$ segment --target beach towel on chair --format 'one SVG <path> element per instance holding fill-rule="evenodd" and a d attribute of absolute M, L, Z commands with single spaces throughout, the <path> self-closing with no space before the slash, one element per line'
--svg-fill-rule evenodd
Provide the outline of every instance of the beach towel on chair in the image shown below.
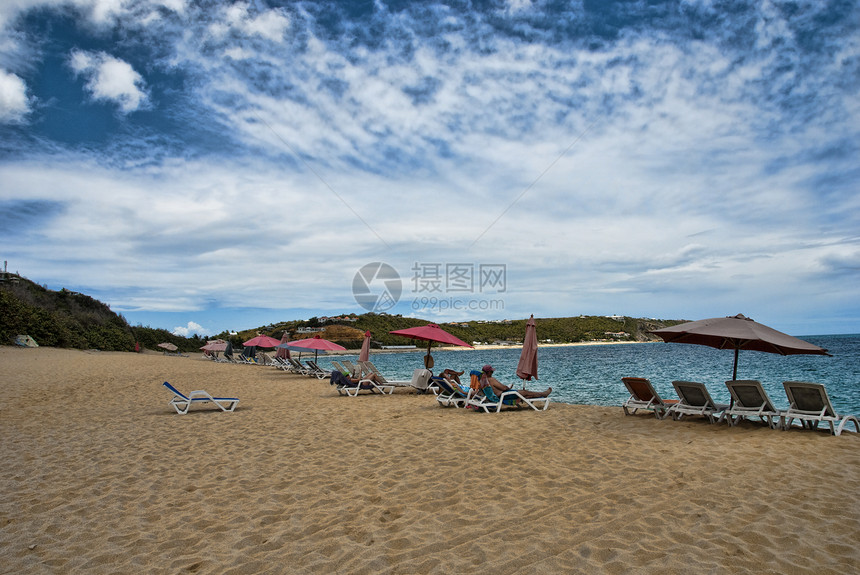
<path fill-rule="evenodd" d="M 481 381 L 482 372 L 477 370 L 470 370 L 470 389 L 477 391 L 481 390 L 484 386 Z"/>
<path fill-rule="evenodd" d="M 344 374 L 337 370 L 332 370 L 330 380 L 330 385 L 335 385 L 339 387 L 354 387 L 356 384 Z"/>

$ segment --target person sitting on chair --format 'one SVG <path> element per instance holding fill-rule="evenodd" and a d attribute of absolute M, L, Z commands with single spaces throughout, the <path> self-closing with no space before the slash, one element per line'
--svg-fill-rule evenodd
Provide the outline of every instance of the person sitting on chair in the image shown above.
<path fill-rule="evenodd" d="M 447 380 L 456 382 L 459 386 L 461 383 L 459 376 L 464 374 L 464 371 L 459 371 L 459 372 L 449 369 L 443 369 L 439 374 L 439 376 L 444 378 Z"/>
<path fill-rule="evenodd" d="M 362 381 L 368 380 L 378 384 L 383 383 L 379 375 L 373 373 L 367 374 L 362 377 L 353 377 L 350 375 L 345 374 L 337 370 L 332 370 L 330 377 L 330 384 L 340 386 L 353 387 L 357 385 Z"/>
<path fill-rule="evenodd" d="M 493 377 L 494 368 L 490 365 L 484 365 L 482 369 L 481 380 L 482 387 L 490 385 L 498 397 L 505 391 L 515 391 L 523 397 L 528 399 L 543 398 L 548 397 L 553 390 L 550 386 L 545 392 L 538 392 L 524 389 L 516 390 L 511 387 L 506 386 Z"/>

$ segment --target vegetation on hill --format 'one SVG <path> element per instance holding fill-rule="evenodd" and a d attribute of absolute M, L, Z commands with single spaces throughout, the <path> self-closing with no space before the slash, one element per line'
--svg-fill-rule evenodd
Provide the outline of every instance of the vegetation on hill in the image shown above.
<path fill-rule="evenodd" d="M 206 343 L 206 339 L 196 335 L 190 338 L 175 335 L 166 330 L 140 326 L 133 327 L 106 305 L 86 295 L 68 290 L 52 291 L 16 275 L 7 274 L 0 282 L 0 344 L 10 344 L 19 333 L 32 336 L 39 345 L 112 351 L 134 351 L 137 345 L 145 349 L 158 350 L 158 343 L 169 342 L 175 344 L 181 352 L 195 352 Z M 319 335 L 352 350 L 360 347 L 366 330 L 371 332 L 374 347 L 411 344 L 425 345 L 403 337 L 393 336 L 388 332 L 428 324 L 427 320 L 396 315 L 367 313 L 360 315 L 354 314 L 333 318 L 314 318 L 277 323 L 233 334 L 225 332 L 212 337 L 231 341 L 234 347 L 241 349 L 242 343 L 260 333 L 280 339 L 286 331 L 291 341 Z M 581 316 L 562 318 L 536 318 L 538 339 L 542 342 L 564 343 L 588 341 L 646 341 L 656 339 L 649 331 L 677 323 L 677 321 L 640 319 L 626 317 Z M 446 331 L 469 343 L 520 343 L 524 335 L 526 319 L 496 322 L 468 321 L 441 324 Z"/>
<path fill-rule="evenodd" d="M 370 330 L 374 347 L 416 344 L 415 340 L 392 335 L 388 332 L 427 324 L 428 320 L 394 315 L 367 313 L 360 315 L 352 314 L 322 322 L 319 317 L 303 321 L 283 322 L 240 333 L 239 341 L 244 341 L 259 332 L 279 339 L 286 330 L 291 339 L 300 339 L 317 334 L 351 349 L 361 346 L 364 332 Z M 580 316 L 561 318 L 536 318 L 536 327 L 539 340 L 543 342 L 564 343 L 591 341 L 650 341 L 658 339 L 648 331 L 678 323 L 678 321 L 623 317 Z M 468 343 L 521 343 L 524 336 L 526 319 L 499 321 L 475 321 L 446 323 L 440 324 L 445 330 Z M 319 329 L 323 331 L 311 332 L 300 332 L 299 330 Z M 228 338 L 229 334 L 223 333 L 218 336 Z"/>
<path fill-rule="evenodd" d="M 134 351 L 137 343 L 144 349 L 158 350 L 157 345 L 163 342 L 172 342 L 183 352 L 195 351 L 206 342 L 199 337 L 187 338 L 176 336 L 165 330 L 139 326 L 131 327 L 123 317 L 115 313 L 105 304 L 89 296 L 64 289 L 57 291 L 49 290 L 24 278 L 7 273 L 0 283 L 0 344 L 10 344 L 18 334 L 31 335 L 39 345 L 45 346 L 110 351 Z"/>

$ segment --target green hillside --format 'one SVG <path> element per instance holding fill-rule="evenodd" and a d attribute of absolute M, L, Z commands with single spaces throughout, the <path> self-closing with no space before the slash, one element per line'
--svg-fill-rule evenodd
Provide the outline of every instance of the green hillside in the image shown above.
<path fill-rule="evenodd" d="M 187 338 L 176 336 L 165 330 L 139 326 L 131 327 L 122 316 L 115 313 L 105 304 L 91 297 L 64 289 L 53 291 L 14 274 L 6 274 L 0 281 L 0 344 L 11 344 L 18 334 L 31 335 L 39 345 L 45 346 L 110 351 L 134 351 L 136 342 L 145 349 L 158 350 L 157 345 L 163 342 L 172 342 L 183 352 L 196 351 L 206 342 L 199 337 Z"/>
<path fill-rule="evenodd" d="M 133 327 L 106 305 L 86 295 L 68 290 L 52 291 L 14 274 L 6 274 L 0 281 L 0 344 L 10 344 L 18 334 L 29 334 L 41 345 L 46 346 L 119 351 L 133 351 L 137 342 L 145 349 L 158 350 L 157 345 L 163 342 L 172 342 L 183 352 L 197 352 L 206 340 L 198 336 L 187 338 L 174 335 L 166 330 L 140 326 Z M 214 336 L 230 341 L 237 347 L 258 333 L 280 338 L 286 330 L 292 340 L 313 337 L 315 329 L 325 328 L 327 337 L 350 349 L 360 347 L 365 330 L 371 332 L 374 346 L 409 345 L 417 343 L 407 338 L 390 335 L 390 331 L 428 324 L 428 320 L 384 314 L 367 313 L 362 315 L 352 314 L 331 318 L 316 318 L 276 323 L 231 335 L 225 332 Z M 542 342 L 564 343 L 594 341 L 647 341 L 657 339 L 647 331 L 678 323 L 673 320 L 659 320 L 623 317 L 580 316 L 561 318 L 536 318 L 538 339 Z M 469 343 L 521 343 L 524 334 L 526 318 L 489 322 L 475 320 L 441 324 L 446 331 Z"/>
<path fill-rule="evenodd" d="M 679 323 L 675 320 L 661 320 L 625 317 L 615 318 L 600 316 L 581 316 L 561 318 L 536 318 L 536 328 L 539 340 L 543 342 L 564 343 L 595 341 L 654 341 L 658 339 L 647 331 Z M 238 340 L 243 341 L 259 332 L 279 339 L 286 330 L 292 339 L 312 337 L 314 333 L 298 333 L 299 328 L 322 328 L 334 325 L 345 325 L 359 330 L 354 339 L 334 340 L 348 348 L 361 346 L 361 333 L 371 331 L 374 346 L 409 345 L 417 343 L 407 338 L 390 335 L 391 331 L 428 324 L 429 320 L 404 317 L 396 315 L 365 313 L 361 315 L 352 314 L 326 320 L 314 318 L 304 321 L 280 322 L 240 333 Z M 489 344 L 505 342 L 520 343 L 524 335 L 527 318 L 514 320 L 496 321 L 467 321 L 439 324 L 448 332 L 469 343 L 484 343 Z M 229 334 L 223 333 L 219 337 L 227 338 Z"/>

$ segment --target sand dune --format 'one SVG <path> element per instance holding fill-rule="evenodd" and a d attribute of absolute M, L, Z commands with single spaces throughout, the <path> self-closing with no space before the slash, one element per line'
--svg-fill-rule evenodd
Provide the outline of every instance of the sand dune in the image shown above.
<path fill-rule="evenodd" d="M 850 573 L 860 568 L 860 438 L 855 433 L 776 432 L 748 423 L 732 429 L 696 421 L 658 421 L 649 415 L 625 417 L 620 408 L 552 404 L 546 412 L 521 411 L 490 415 L 438 407 L 432 397 L 397 392 L 394 396 L 340 397 L 326 382 L 263 368 L 157 355 L 1 347 L 2 393 L 0 423 L 3 463 L 0 473 L 0 573 L 92 572 L 101 573 L 571 573 Z M 184 390 L 201 389 L 242 399 L 235 413 L 199 409 L 180 417 L 169 406 L 164 379 Z"/>

